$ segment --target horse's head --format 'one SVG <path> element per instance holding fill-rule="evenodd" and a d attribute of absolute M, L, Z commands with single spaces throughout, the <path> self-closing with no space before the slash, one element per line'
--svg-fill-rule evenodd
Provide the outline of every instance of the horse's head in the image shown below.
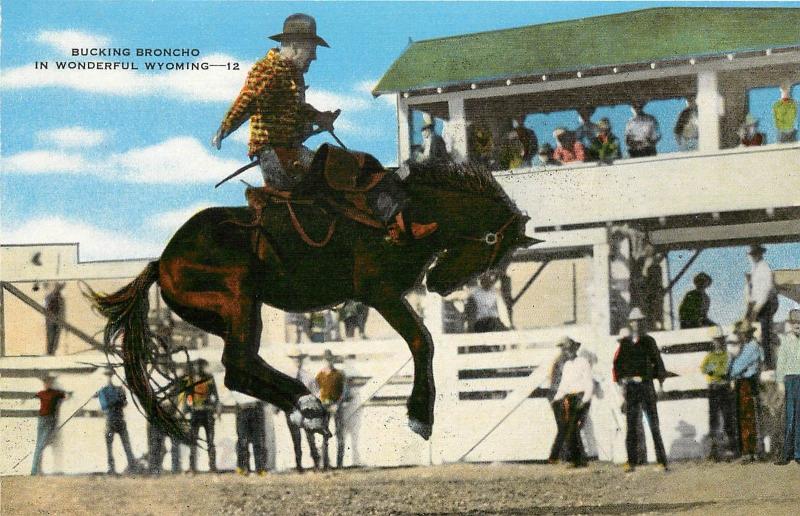
<path fill-rule="evenodd" d="M 439 222 L 440 229 L 437 236 L 440 252 L 435 263 L 427 272 L 427 286 L 430 291 L 446 295 L 457 289 L 475 276 L 498 266 L 507 260 L 515 249 L 527 247 L 540 241 L 525 235 L 525 227 L 529 217 L 521 213 L 506 195 L 487 170 L 466 167 L 453 167 L 434 173 L 437 186 L 433 187 L 429 177 L 422 179 L 409 177 L 411 185 L 418 186 L 427 179 L 426 203 Z"/>

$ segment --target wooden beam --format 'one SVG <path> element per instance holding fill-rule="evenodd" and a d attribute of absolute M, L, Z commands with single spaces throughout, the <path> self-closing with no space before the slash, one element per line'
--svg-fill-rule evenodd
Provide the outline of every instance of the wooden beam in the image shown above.
<path fill-rule="evenodd" d="M 522 288 L 519 293 L 511 298 L 512 306 L 521 298 L 528 289 L 535 281 L 542 272 L 546 266 L 549 262 L 549 260 L 542 263 Z"/>

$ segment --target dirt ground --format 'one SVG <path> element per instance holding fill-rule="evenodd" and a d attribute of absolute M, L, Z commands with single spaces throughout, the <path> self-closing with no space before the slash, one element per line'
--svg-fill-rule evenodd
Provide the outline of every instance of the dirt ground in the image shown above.
<path fill-rule="evenodd" d="M 404 514 L 536 515 L 541 514 L 771 514 L 796 514 L 800 503 L 800 465 L 793 463 L 782 468 L 768 463 L 750 464 L 678 463 L 667 474 L 645 466 L 628 475 L 618 466 L 595 463 L 584 469 L 534 464 L 458 465 L 388 469 L 357 469 L 325 473 L 273 474 L 266 477 L 242 477 L 232 474 L 200 474 L 196 476 L 128 477 L 81 476 L 75 477 L 3 477 L 0 511 L 3 515 L 52 514 L 154 515 L 279 514 L 293 515 Z"/>

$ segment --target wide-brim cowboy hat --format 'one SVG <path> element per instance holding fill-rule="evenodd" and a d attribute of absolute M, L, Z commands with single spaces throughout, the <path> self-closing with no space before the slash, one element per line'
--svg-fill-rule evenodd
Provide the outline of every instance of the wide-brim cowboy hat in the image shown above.
<path fill-rule="evenodd" d="M 645 319 L 645 317 L 643 313 L 639 307 L 633 307 L 630 313 L 629 312 L 628 320 L 630 321 L 637 320 L 641 320 Z"/>
<path fill-rule="evenodd" d="M 787 320 L 791 323 L 800 323 L 800 309 L 793 309 L 789 311 L 788 318 Z"/>
<path fill-rule="evenodd" d="M 283 27 L 283 32 L 269 37 L 271 39 L 282 43 L 286 40 L 299 39 L 304 39 L 314 41 L 317 45 L 329 48 L 329 44 L 316 34 L 316 22 L 314 18 L 308 15 L 300 13 L 296 13 L 286 18 Z"/>
<path fill-rule="evenodd" d="M 759 244 L 753 244 L 749 246 L 748 254 L 751 255 L 757 254 L 758 255 L 762 255 L 766 252 L 766 248 Z"/>
<path fill-rule="evenodd" d="M 739 334 L 750 334 L 755 332 L 755 328 L 749 320 L 745 319 L 739 321 L 735 323 L 734 329 L 734 333 Z"/>
<path fill-rule="evenodd" d="M 326 360 L 332 360 L 336 357 L 335 356 L 330 349 L 325 349 L 323 353 L 322 358 Z"/>
<path fill-rule="evenodd" d="M 610 123 L 609 119 L 604 117 L 605 118 L 601 118 L 597 123 L 597 126 L 599 130 L 609 130 L 610 128 Z"/>
<path fill-rule="evenodd" d="M 693 282 L 695 286 L 700 287 L 706 287 L 710 286 L 713 280 L 709 275 L 703 272 L 701 272 L 694 276 Z"/>
<path fill-rule="evenodd" d="M 423 122 L 421 129 L 422 130 L 431 129 L 435 127 L 435 121 L 432 116 L 428 113 L 423 112 L 422 114 Z"/>

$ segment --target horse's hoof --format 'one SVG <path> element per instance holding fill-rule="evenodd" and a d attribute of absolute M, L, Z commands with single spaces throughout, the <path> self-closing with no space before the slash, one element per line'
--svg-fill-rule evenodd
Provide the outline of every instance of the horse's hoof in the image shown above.
<path fill-rule="evenodd" d="M 326 411 L 319 399 L 309 394 L 298 399 L 297 404 L 297 408 L 302 414 L 304 418 L 322 418 Z"/>
<path fill-rule="evenodd" d="M 414 432 L 421 436 L 423 439 L 428 440 L 432 433 L 432 424 L 424 423 L 414 418 L 410 418 L 408 424 L 409 428 Z"/>
<path fill-rule="evenodd" d="M 332 435 L 328 428 L 326 427 L 325 422 L 323 418 L 304 418 L 302 421 L 302 427 L 305 429 L 314 433 L 320 433 L 325 437 L 330 438 Z"/>

